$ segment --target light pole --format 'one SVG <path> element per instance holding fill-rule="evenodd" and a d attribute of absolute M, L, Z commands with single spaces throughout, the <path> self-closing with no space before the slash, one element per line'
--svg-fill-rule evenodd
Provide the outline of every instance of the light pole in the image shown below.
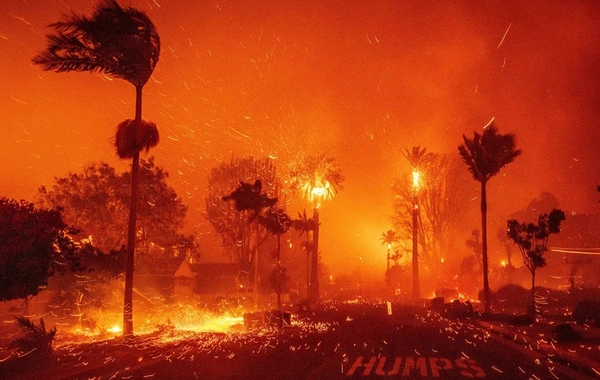
<path fill-rule="evenodd" d="M 319 236 L 319 211 L 321 200 L 327 193 L 327 189 L 330 183 L 326 182 L 324 186 L 314 186 L 311 191 L 313 202 L 313 219 L 315 224 L 313 232 L 313 253 L 311 265 L 311 294 L 314 299 L 318 300 L 320 296 L 319 288 L 318 267 L 318 256 L 319 252 L 318 248 Z"/>
<path fill-rule="evenodd" d="M 418 218 L 419 208 L 418 204 L 419 176 L 419 171 L 414 167 L 412 172 L 413 180 L 413 193 L 412 202 L 413 200 L 412 219 L 413 232 L 412 241 L 413 255 L 412 259 L 413 271 L 413 290 L 412 294 L 414 299 L 416 300 L 420 299 L 419 275 L 418 262 L 418 242 L 417 238 L 418 234 Z"/>

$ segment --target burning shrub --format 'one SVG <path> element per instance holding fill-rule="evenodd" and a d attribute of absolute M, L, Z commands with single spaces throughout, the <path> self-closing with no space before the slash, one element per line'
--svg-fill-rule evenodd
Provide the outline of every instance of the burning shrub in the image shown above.
<path fill-rule="evenodd" d="M 52 344 L 56 333 L 56 328 L 46 331 L 45 323 L 42 317 L 40 320 L 39 325 L 37 325 L 29 319 L 24 317 L 16 317 L 17 322 L 23 331 L 25 331 L 25 335 L 13 341 L 9 346 L 9 348 L 15 348 L 22 353 L 30 353 L 37 357 L 47 358 L 51 356 L 53 352 Z"/>

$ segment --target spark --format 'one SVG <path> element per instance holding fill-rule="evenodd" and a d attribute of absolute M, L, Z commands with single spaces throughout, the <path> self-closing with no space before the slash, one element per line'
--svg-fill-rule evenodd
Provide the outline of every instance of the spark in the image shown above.
<path fill-rule="evenodd" d="M 28 25 L 30 26 L 33 25 L 24 19 L 26 18 L 19 16 L 17 16 L 11 13 L 9 13 L 9 15 L 18 20 L 19 20 Z"/>
<path fill-rule="evenodd" d="M 511 22 L 505 32 L 498 46 L 496 47 L 499 48 L 500 48 L 500 47 L 504 41 L 512 24 L 512 22 Z"/>
<path fill-rule="evenodd" d="M 12 99 L 17 102 L 23 104 L 27 105 L 28 103 L 24 101 L 18 99 L 12 96 L 11 95 L 11 99 Z"/>
<path fill-rule="evenodd" d="M 488 122 L 487 124 L 483 126 L 483 128 L 484 130 L 492 124 L 495 119 L 495 117 L 492 117 Z"/>

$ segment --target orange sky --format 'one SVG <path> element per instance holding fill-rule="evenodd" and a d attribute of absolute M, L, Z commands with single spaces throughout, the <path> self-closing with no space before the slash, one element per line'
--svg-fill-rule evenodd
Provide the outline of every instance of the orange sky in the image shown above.
<path fill-rule="evenodd" d="M 596 187 L 600 182 L 600 141 L 598 130 L 600 111 L 600 3 L 596 1 L 362 1 L 216 1 L 133 0 L 120 2 L 146 11 L 158 29 L 162 43 L 161 59 L 144 92 L 144 117 L 157 123 L 162 141 L 150 154 L 171 174 L 170 182 L 189 207 L 188 230 L 208 236 L 213 233 L 201 216 L 206 180 L 210 169 L 236 155 L 272 156 L 284 163 L 298 152 L 313 154 L 327 153 L 339 162 L 346 177 L 343 192 L 321 211 L 321 248 L 326 262 L 335 269 L 343 257 L 346 269 L 359 265 L 385 268 L 385 250 L 378 237 L 391 227 L 392 179 L 407 168 L 401 152 L 415 145 L 456 155 L 463 134 L 471 136 L 493 117 L 502 133 L 515 132 L 523 155 L 491 181 L 488 190 L 491 226 L 504 224 L 509 213 L 521 208 L 546 189 L 556 196 L 565 212 L 600 212 Z M 31 200 L 39 185 L 51 185 L 54 176 L 63 176 L 89 162 L 103 160 L 125 171 L 129 163 L 117 160 L 111 142 L 117 123 L 134 116 L 134 86 L 99 74 L 45 72 L 30 63 L 31 57 L 45 47 L 46 26 L 72 10 L 78 14 L 93 11 L 94 0 L 5 0 L 0 3 L 0 129 L 0 195 Z M 478 228 L 478 201 L 471 202 L 475 218 L 465 222 L 466 241 L 472 229 Z M 476 186 L 465 169 L 465 179 Z"/>

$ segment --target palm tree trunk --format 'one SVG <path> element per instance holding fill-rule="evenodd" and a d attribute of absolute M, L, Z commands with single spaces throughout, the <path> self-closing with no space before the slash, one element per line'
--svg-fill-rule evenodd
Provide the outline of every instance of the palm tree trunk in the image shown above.
<path fill-rule="evenodd" d="M 277 275 L 276 279 L 277 281 L 277 301 L 279 317 L 278 320 L 278 324 L 279 328 L 283 328 L 283 314 L 282 310 L 281 291 L 281 276 L 280 253 L 280 249 L 281 245 L 280 240 L 281 234 L 277 234 L 277 267 L 276 265 Z"/>
<path fill-rule="evenodd" d="M 135 152 L 132 160 L 130 205 L 128 229 L 128 236 L 126 260 L 125 277 L 124 303 L 123 318 L 123 336 L 127 338 L 133 336 L 133 281 L 134 263 L 137 213 L 138 193 L 139 167 L 139 152 Z M 142 119 L 142 87 L 136 86 L 136 102 L 135 119 L 138 124 Z"/>
<path fill-rule="evenodd" d="M 306 245 L 307 261 L 306 265 L 307 273 L 306 271 L 307 287 L 307 310 L 309 313 L 310 309 L 310 293 L 311 295 L 310 288 L 310 253 L 311 251 L 309 243 L 309 232 L 310 231 L 306 230 Z"/>
<path fill-rule="evenodd" d="M 260 229 L 260 225 L 256 217 L 256 240 L 255 249 L 254 262 L 255 260 L 254 267 L 254 279 L 253 284 L 254 306 L 258 308 L 258 302 L 259 302 L 258 298 L 259 274 L 258 269 L 259 249 Z"/>
<path fill-rule="evenodd" d="M 412 256 L 412 268 L 413 284 L 412 295 L 414 300 L 420 299 L 419 269 L 418 266 L 418 210 L 417 199 L 416 194 L 413 198 L 412 223 L 413 224 L 412 249 L 413 249 Z"/>
<path fill-rule="evenodd" d="M 481 181 L 481 203 L 482 225 L 482 253 L 483 275 L 483 285 L 484 309 L 485 313 L 490 313 L 490 293 L 488 275 L 488 263 L 487 240 L 487 213 L 486 190 L 486 181 Z"/>
<path fill-rule="evenodd" d="M 530 273 L 532 273 L 532 277 L 531 294 L 531 317 L 535 318 L 536 314 L 535 299 L 535 270 L 534 270 Z"/>
<path fill-rule="evenodd" d="M 318 265 L 319 251 L 318 247 L 319 235 L 319 210 L 316 206 L 313 210 L 313 217 L 315 224 L 315 228 L 313 232 L 313 251 L 311 273 L 311 295 L 315 300 L 319 300 L 319 290 L 318 269 Z"/>

